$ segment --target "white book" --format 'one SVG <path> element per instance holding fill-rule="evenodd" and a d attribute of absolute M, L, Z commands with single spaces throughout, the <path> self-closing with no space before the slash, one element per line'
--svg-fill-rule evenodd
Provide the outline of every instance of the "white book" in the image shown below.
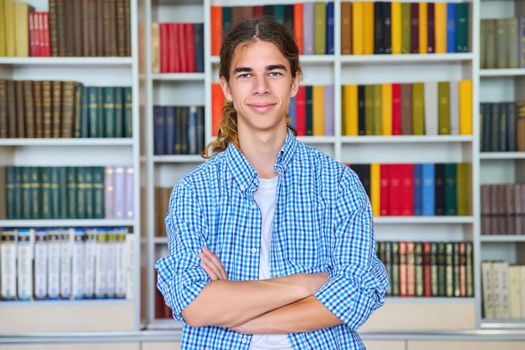
<path fill-rule="evenodd" d="M 17 293 L 19 300 L 31 300 L 33 296 L 33 280 L 34 276 L 33 272 L 34 244 L 34 239 L 35 233 L 33 229 L 18 229 L 17 259 L 17 274 L 18 276 Z"/>
<path fill-rule="evenodd" d="M 134 215 L 134 169 L 131 165 L 125 168 L 125 192 L 124 196 L 125 198 L 124 203 L 125 217 L 129 219 L 133 219 Z"/>
<path fill-rule="evenodd" d="M 116 291 L 116 298 L 125 298 L 127 290 L 127 281 L 128 275 L 127 266 L 126 245 L 126 241 L 127 229 L 123 228 L 118 228 L 120 229 L 116 229 Z"/>
<path fill-rule="evenodd" d="M 510 319 L 521 319 L 521 296 L 520 292 L 521 278 L 521 267 L 517 265 L 510 265 L 509 268 L 509 297 Z"/>
<path fill-rule="evenodd" d="M 56 229 L 49 229 L 48 252 L 48 299 L 58 299 L 60 296 L 60 252 L 62 244 L 61 241 L 61 231 Z"/>
<path fill-rule="evenodd" d="M 438 82 L 425 82 L 424 85 L 425 112 L 425 135 L 438 135 Z"/>
<path fill-rule="evenodd" d="M 134 265 L 135 260 L 134 257 L 135 253 L 134 244 L 135 239 L 133 233 L 128 233 L 126 236 L 125 246 L 126 268 L 127 273 L 126 274 L 126 299 L 134 299 Z"/>
<path fill-rule="evenodd" d="M 4 229 L 0 234 L 0 285 L 1 283 L 0 294 L 1 298 L 5 300 L 16 300 L 17 294 L 17 231 L 13 229 Z"/>
<path fill-rule="evenodd" d="M 116 290 L 116 240 L 116 235 L 115 228 L 107 229 L 107 240 L 105 245 L 106 261 L 106 288 L 107 292 L 106 294 L 108 298 L 115 298 Z"/>
<path fill-rule="evenodd" d="M 84 283 L 85 275 L 84 277 L 85 265 L 85 234 L 84 229 L 80 228 L 75 228 L 73 234 L 74 236 L 72 246 L 72 297 L 75 299 L 82 299 L 84 296 Z"/>
<path fill-rule="evenodd" d="M 86 233 L 85 248 L 85 252 L 84 291 L 84 298 L 93 298 L 95 293 L 95 272 L 96 250 L 96 229 L 88 229 L 84 232 Z"/>
<path fill-rule="evenodd" d="M 35 233 L 35 245 L 34 256 L 35 264 L 34 297 L 39 300 L 46 299 L 48 294 L 47 282 L 48 278 L 48 234 L 47 229 L 37 229 Z"/>
<path fill-rule="evenodd" d="M 63 299 L 67 299 L 71 298 L 72 290 L 72 246 L 74 235 L 74 229 L 63 229 L 61 235 L 60 265 L 60 297 Z"/>
<path fill-rule="evenodd" d="M 520 267 L 520 286 L 521 312 L 521 318 L 525 320 L 525 266 L 523 265 L 521 266 Z"/>
<path fill-rule="evenodd" d="M 509 292 L 508 283 L 509 279 L 508 274 L 508 263 L 504 262 L 493 262 L 494 275 L 494 280 L 496 281 L 493 285 L 493 292 L 495 296 L 495 318 L 500 319 L 510 319 L 509 300 Z"/>
<path fill-rule="evenodd" d="M 105 218 L 108 219 L 114 218 L 114 167 L 110 166 L 105 166 L 105 179 L 104 177 L 105 184 L 104 186 L 105 190 L 105 200 L 104 204 L 105 208 Z"/>
<path fill-rule="evenodd" d="M 483 302 L 483 313 L 485 319 L 495 319 L 494 300 L 492 282 L 492 263 L 487 261 L 483 261 L 481 265 L 482 275 L 482 280 Z"/>
<path fill-rule="evenodd" d="M 450 135 L 458 135 L 459 133 L 459 81 L 450 81 Z"/>
<path fill-rule="evenodd" d="M 114 169 L 114 182 L 113 203 L 113 207 L 114 211 L 113 218 L 119 219 L 123 219 L 126 215 L 125 210 L 125 175 L 126 177 L 125 170 L 125 166 L 116 166 Z"/>
<path fill-rule="evenodd" d="M 95 261 L 95 298 L 99 298 L 101 299 L 107 297 L 107 258 L 106 247 L 107 235 L 105 229 L 101 228 L 96 228 L 96 238 Z"/>

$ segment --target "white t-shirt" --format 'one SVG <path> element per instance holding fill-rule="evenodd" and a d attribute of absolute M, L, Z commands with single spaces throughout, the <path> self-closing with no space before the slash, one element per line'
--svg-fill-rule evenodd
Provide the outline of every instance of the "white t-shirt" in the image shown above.
<path fill-rule="evenodd" d="M 259 187 L 253 196 L 261 211 L 262 217 L 262 228 L 260 256 L 259 279 L 271 279 L 270 260 L 270 252 L 274 214 L 276 201 L 276 192 L 278 177 L 270 179 L 265 179 L 259 178 Z M 271 349 L 286 350 L 292 350 L 287 334 L 255 334 L 252 338 L 250 350 L 267 350 Z"/>

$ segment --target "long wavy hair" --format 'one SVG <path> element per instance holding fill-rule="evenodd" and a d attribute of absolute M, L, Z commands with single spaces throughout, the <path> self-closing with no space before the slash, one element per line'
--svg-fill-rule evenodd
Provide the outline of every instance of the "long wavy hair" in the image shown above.
<path fill-rule="evenodd" d="M 224 39 L 220 51 L 220 68 L 219 75 L 224 78 L 229 82 L 232 59 L 236 48 L 241 45 L 259 40 L 273 43 L 288 61 L 291 69 L 292 78 L 295 79 L 296 73 L 301 71 L 299 60 L 299 50 L 292 34 L 282 25 L 272 18 L 268 17 L 263 17 L 244 21 L 236 25 L 227 35 Z M 237 113 L 231 101 L 227 101 L 223 109 L 223 115 L 217 139 L 207 145 L 201 154 L 203 158 L 208 159 L 214 155 L 225 150 L 230 142 L 233 142 L 236 147 L 240 149 L 238 137 L 238 132 Z M 297 134 L 296 130 L 291 126 L 291 120 L 288 113 L 286 119 L 287 125 L 296 136 Z"/>

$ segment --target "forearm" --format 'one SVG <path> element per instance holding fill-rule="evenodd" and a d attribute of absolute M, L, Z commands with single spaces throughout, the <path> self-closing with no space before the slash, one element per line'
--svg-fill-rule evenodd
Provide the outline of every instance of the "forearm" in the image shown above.
<path fill-rule="evenodd" d="M 296 275 L 268 280 L 246 281 L 235 281 L 215 280 L 206 285 L 194 301 L 182 311 L 182 315 L 187 323 L 194 326 L 211 326 L 234 327 L 263 314 L 306 297 L 313 293 L 305 285 L 300 283 L 300 276 Z"/>
<path fill-rule="evenodd" d="M 320 302 L 314 296 L 310 296 L 306 298 L 269 312 L 251 320 L 232 329 L 238 332 L 248 334 L 280 334 L 302 332 L 309 332 L 342 324 L 342 322 L 334 315 Z"/>

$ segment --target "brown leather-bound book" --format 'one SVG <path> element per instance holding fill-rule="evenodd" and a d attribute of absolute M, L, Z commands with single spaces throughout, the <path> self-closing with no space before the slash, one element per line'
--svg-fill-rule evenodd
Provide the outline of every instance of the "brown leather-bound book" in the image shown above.
<path fill-rule="evenodd" d="M 126 56 L 126 23 L 125 16 L 126 18 L 125 7 L 125 3 L 128 2 L 129 4 L 129 0 L 117 0 L 116 7 L 116 17 L 117 39 L 117 52 L 120 57 Z"/>
<path fill-rule="evenodd" d="M 65 15 L 65 11 L 64 2 L 68 0 L 56 0 L 56 22 L 57 34 L 58 50 L 59 56 L 68 56 L 66 36 L 66 30 L 65 21 L 66 23 Z"/>
<path fill-rule="evenodd" d="M 57 9 L 57 0 L 48 0 L 49 14 L 49 25 L 51 50 L 51 54 L 53 57 L 60 56 L 58 40 L 58 32 Z"/>
<path fill-rule="evenodd" d="M 7 80 L 0 80 L 0 138 L 7 138 L 8 132 L 8 110 L 7 89 Z"/>
<path fill-rule="evenodd" d="M 74 56 L 79 57 L 83 57 L 83 14 L 82 16 L 83 7 L 82 0 L 72 0 L 73 9 L 72 24 L 71 28 L 74 40 L 73 45 L 73 50 Z"/>
<path fill-rule="evenodd" d="M 34 109 L 35 131 L 35 138 L 43 138 L 43 119 L 44 115 L 43 110 L 42 84 L 42 81 L 33 81 L 34 105 Z"/>
<path fill-rule="evenodd" d="M 17 132 L 17 137 L 22 138 L 26 137 L 25 123 L 24 100 L 23 81 L 15 81 L 16 107 Z"/>
<path fill-rule="evenodd" d="M 108 57 L 112 57 L 117 56 L 117 42 L 115 14 L 116 6 L 116 0 L 106 0 L 104 3 L 104 11 L 102 15 L 103 19 L 104 35 L 104 56 Z"/>
<path fill-rule="evenodd" d="M 480 205 L 481 213 L 481 235 L 487 235 L 491 234 L 490 229 L 490 217 L 491 213 L 490 200 L 490 194 L 489 189 L 491 188 L 487 185 L 482 185 L 480 193 L 481 201 L 481 207 Z"/>
<path fill-rule="evenodd" d="M 75 56 L 75 52 L 74 48 L 75 44 L 74 42 L 75 38 L 74 33 L 74 0 L 61 0 L 58 5 L 62 4 L 62 15 L 59 19 L 59 21 L 62 21 L 62 34 L 64 43 L 65 51 L 64 56 L 70 57 Z M 59 32 L 59 36 L 61 35 Z"/>
<path fill-rule="evenodd" d="M 51 134 L 53 138 L 60 138 L 61 136 L 62 109 L 62 81 L 52 81 L 52 115 Z"/>
<path fill-rule="evenodd" d="M 34 107 L 34 97 L 33 90 L 32 81 L 28 80 L 23 82 L 24 97 L 25 111 L 25 119 L 26 133 L 26 137 L 31 138 L 35 138 L 36 136 L 35 128 Z"/>
<path fill-rule="evenodd" d="M 61 85 L 63 85 L 62 92 L 62 126 L 61 137 L 66 138 L 72 138 L 73 136 L 74 117 L 75 109 L 75 81 L 66 81 Z"/>
<path fill-rule="evenodd" d="M 52 81 L 42 81 L 42 106 L 43 110 L 42 127 L 42 138 L 52 138 L 52 121 L 53 109 L 52 86 Z"/>
<path fill-rule="evenodd" d="M 125 17 L 125 35 L 126 37 L 125 41 L 126 47 L 126 52 L 125 56 L 131 56 L 131 18 L 130 5 L 130 1 L 124 1 Z"/>
<path fill-rule="evenodd" d="M 88 11 L 84 13 L 84 16 L 87 17 L 88 27 L 89 35 L 88 33 L 89 43 L 88 41 L 90 56 L 99 56 L 98 49 L 98 31 L 99 19 L 96 14 L 97 14 L 98 2 L 97 0 L 83 0 L 88 2 Z"/>
<path fill-rule="evenodd" d="M 525 151 L 525 117 L 521 117 L 517 119 L 516 131 L 517 135 L 517 151 Z"/>
<path fill-rule="evenodd" d="M 97 56 L 104 56 L 104 37 L 105 35 L 104 20 L 103 16 L 104 12 L 104 0 L 97 0 L 93 0 L 94 3 L 96 1 L 96 8 L 93 15 L 96 20 L 95 26 L 96 30 L 96 50 Z"/>
<path fill-rule="evenodd" d="M 17 138 L 17 130 L 16 107 L 16 100 L 15 81 L 8 80 L 6 81 L 7 89 L 6 87 L 7 93 L 7 110 L 8 118 L 7 116 L 8 124 L 8 138 Z"/>
<path fill-rule="evenodd" d="M 341 2 L 341 37 L 342 55 L 350 55 L 352 52 L 352 21 L 351 23 L 352 15 L 352 3 L 348 2 Z"/>
<path fill-rule="evenodd" d="M 172 191 L 172 187 L 156 187 L 155 192 L 156 212 L 155 229 L 156 236 L 161 237 L 166 237 L 165 226 L 165 219 L 168 209 L 170 196 Z"/>
<path fill-rule="evenodd" d="M 82 16 L 81 20 L 82 32 L 82 52 L 84 57 L 92 56 L 91 48 L 90 43 L 90 36 L 91 30 L 89 25 L 90 21 L 89 13 L 91 4 L 94 1 L 88 0 L 81 0 Z M 81 24 L 76 24 L 79 25 Z"/>
<path fill-rule="evenodd" d="M 512 235 L 516 235 L 516 228 L 514 218 L 516 214 L 515 209 L 515 189 L 513 184 L 505 184 L 504 189 L 506 193 L 505 198 L 505 212 L 504 214 L 506 231 L 505 234 Z"/>
<path fill-rule="evenodd" d="M 74 118 L 73 137 L 78 138 L 80 137 L 81 131 L 81 122 L 82 122 L 81 118 L 82 110 L 82 99 L 83 87 L 82 83 L 76 82 L 75 85 L 75 109 Z"/>
<path fill-rule="evenodd" d="M 402 83 L 401 86 L 401 98 L 402 112 L 401 135 L 412 135 L 412 83 Z"/>

